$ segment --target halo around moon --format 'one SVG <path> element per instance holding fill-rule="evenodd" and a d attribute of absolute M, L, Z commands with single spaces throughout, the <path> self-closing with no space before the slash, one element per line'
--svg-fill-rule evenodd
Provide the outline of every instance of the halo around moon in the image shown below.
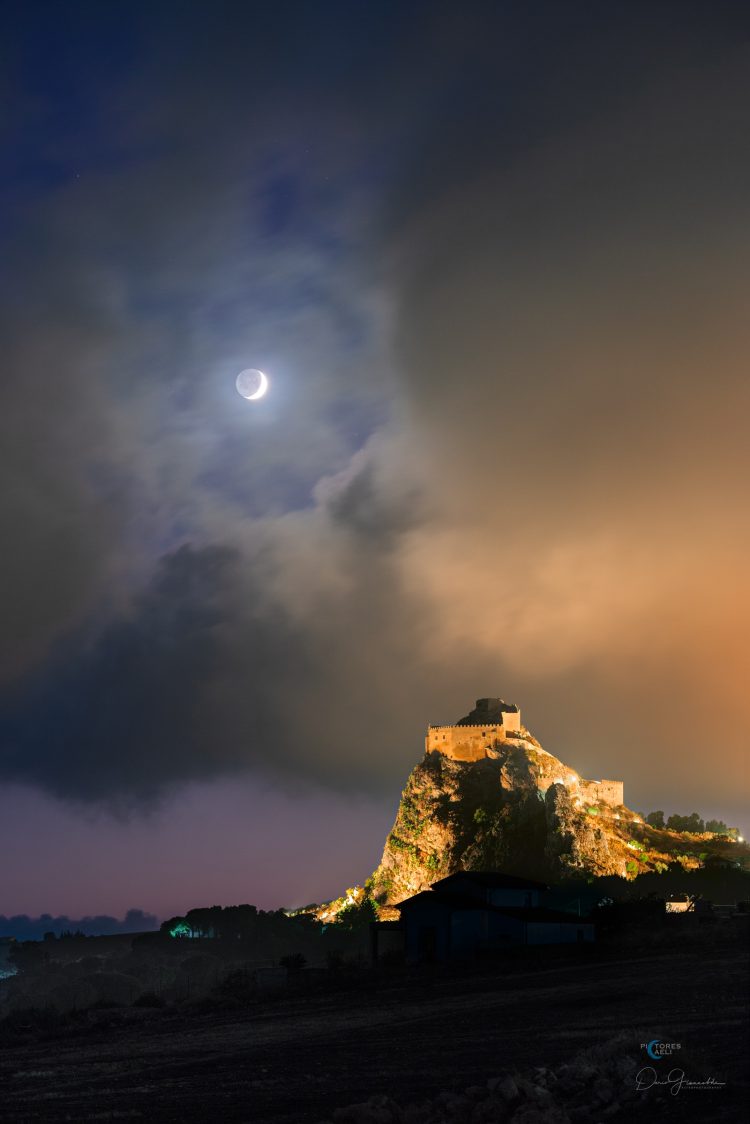
<path fill-rule="evenodd" d="M 263 372 L 257 369 L 250 368 L 244 370 L 239 373 L 236 379 L 236 388 L 239 394 L 244 398 L 251 401 L 259 399 L 264 396 L 268 388 L 268 378 Z"/>

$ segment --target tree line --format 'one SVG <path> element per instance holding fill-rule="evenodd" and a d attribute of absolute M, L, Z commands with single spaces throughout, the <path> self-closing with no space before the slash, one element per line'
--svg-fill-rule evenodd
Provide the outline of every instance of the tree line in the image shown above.
<path fill-rule="evenodd" d="M 660 829 L 667 829 L 680 832 L 724 834 L 737 839 L 740 829 L 728 827 L 722 820 L 711 819 L 704 821 L 696 811 L 688 815 L 672 814 L 665 821 L 665 814 L 663 810 L 655 810 L 646 815 L 645 820 L 650 826 Z"/>

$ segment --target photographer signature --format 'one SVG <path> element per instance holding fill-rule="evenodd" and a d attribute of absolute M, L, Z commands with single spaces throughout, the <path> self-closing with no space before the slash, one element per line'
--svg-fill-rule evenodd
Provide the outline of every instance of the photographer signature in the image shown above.
<path fill-rule="evenodd" d="M 636 1091 L 642 1091 L 659 1086 L 667 1086 L 672 1095 L 676 1095 L 684 1088 L 710 1089 L 723 1087 L 726 1083 L 710 1078 L 702 1081 L 686 1080 L 684 1070 L 672 1069 L 664 1079 L 658 1079 L 656 1070 L 652 1067 L 645 1067 L 636 1074 Z"/>

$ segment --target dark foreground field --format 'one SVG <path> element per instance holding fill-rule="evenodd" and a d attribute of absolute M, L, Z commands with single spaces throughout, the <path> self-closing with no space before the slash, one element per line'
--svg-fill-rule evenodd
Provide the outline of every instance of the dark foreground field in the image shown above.
<path fill-rule="evenodd" d="M 623 1050 L 648 1065 L 639 1043 L 655 1038 L 682 1044 L 678 1062 L 688 1079 L 726 1081 L 725 1087 L 686 1089 L 659 1102 L 653 1089 L 603 1118 L 725 1122 L 749 1119 L 747 1071 L 747 955 L 742 946 L 732 948 L 664 951 L 652 955 L 600 954 L 590 962 L 551 962 L 461 975 L 431 972 L 324 994 L 288 995 L 229 1012 L 146 1011 L 96 1012 L 101 1021 L 43 1036 L 38 1033 L 8 1038 L 0 1051 L 0 1122 L 124 1120 L 206 1122 L 242 1121 L 299 1124 L 331 1119 L 336 1109 L 382 1093 L 405 1105 L 486 1081 L 515 1069 L 532 1074 L 535 1066 L 560 1066 L 584 1050 L 622 1035 Z M 658 1061 L 659 1072 L 672 1063 Z"/>

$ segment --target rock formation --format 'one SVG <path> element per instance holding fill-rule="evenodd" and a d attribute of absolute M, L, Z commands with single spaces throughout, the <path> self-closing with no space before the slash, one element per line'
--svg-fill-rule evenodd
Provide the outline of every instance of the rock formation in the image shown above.
<path fill-rule="evenodd" d="M 640 872 L 665 869 L 667 863 L 677 859 L 687 867 L 696 867 L 706 843 L 671 831 L 653 829 L 622 803 L 622 781 L 589 781 L 544 749 L 521 723 L 518 708 L 499 699 L 485 699 L 465 718 L 453 725 L 428 728 L 425 757 L 413 770 L 404 788 L 394 826 L 387 838 L 380 864 L 365 888 L 380 907 L 390 907 L 459 869 L 494 869 L 555 882 L 568 876 L 615 875 L 634 877 Z"/>

